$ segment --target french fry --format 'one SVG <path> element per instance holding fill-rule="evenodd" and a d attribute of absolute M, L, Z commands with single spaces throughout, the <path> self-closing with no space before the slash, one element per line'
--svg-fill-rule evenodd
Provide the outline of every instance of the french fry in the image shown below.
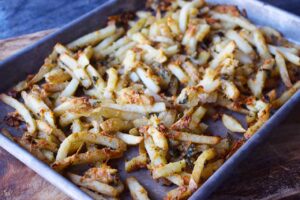
<path fill-rule="evenodd" d="M 126 149 L 126 145 L 124 142 L 117 138 L 113 136 L 107 135 L 100 133 L 96 134 L 92 134 L 87 132 L 80 132 L 76 133 L 73 133 L 66 138 L 61 144 L 58 151 L 56 158 L 58 161 L 63 159 L 67 157 L 68 153 L 69 150 L 72 145 L 73 142 L 80 141 L 84 141 L 86 142 L 98 144 L 110 147 L 114 149 L 124 150 Z"/>
<path fill-rule="evenodd" d="M 109 55 L 110 54 L 111 54 L 121 47 L 125 45 L 126 47 L 130 41 L 129 37 L 125 36 L 123 37 L 122 37 L 116 41 L 110 46 L 104 49 L 100 52 L 99 52 L 95 55 L 98 59 Z"/>
<path fill-rule="evenodd" d="M 178 20 L 180 30 L 182 31 L 180 32 L 185 32 L 188 24 L 189 16 L 189 11 L 192 7 L 192 4 L 186 4 L 181 8 Z"/>
<path fill-rule="evenodd" d="M 133 199 L 134 200 L 149 200 L 148 194 L 147 192 L 142 185 L 138 182 L 136 178 L 132 177 L 130 177 L 126 179 L 126 183 L 130 191 L 131 196 Z"/>
<path fill-rule="evenodd" d="M 164 134 L 165 133 L 163 133 L 156 128 L 152 126 L 150 126 L 147 131 L 148 134 L 152 136 L 154 144 L 161 149 L 167 151 L 168 149 L 168 143 L 167 139 Z"/>
<path fill-rule="evenodd" d="M 142 105 L 130 104 L 118 105 L 120 104 L 106 103 L 102 104 L 102 107 L 114 109 L 123 111 L 127 112 L 131 112 L 144 114 L 149 113 L 161 112 L 166 110 L 165 104 L 163 102 L 159 102 L 152 105 Z"/>
<path fill-rule="evenodd" d="M 220 86 L 221 82 L 219 78 L 216 78 L 216 74 L 215 70 L 211 69 L 212 68 L 207 68 L 205 71 L 205 73 L 202 79 L 199 83 L 199 84 L 203 89 L 206 93 L 210 93 L 215 91 Z M 213 60 L 212 62 L 214 62 Z"/>
<path fill-rule="evenodd" d="M 205 162 L 214 158 L 215 156 L 215 152 L 213 149 L 210 149 L 203 151 L 199 156 L 196 161 L 194 165 L 193 171 L 191 177 L 188 188 L 190 189 L 188 190 L 194 191 L 198 188 L 200 181 L 201 175 L 204 168 Z"/>
<path fill-rule="evenodd" d="M 288 72 L 283 56 L 278 51 L 277 50 L 275 54 L 276 65 L 279 70 L 280 75 L 282 80 L 286 87 L 292 87 L 292 85 Z"/>
<path fill-rule="evenodd" d="M 220 160 L 217 160 L 213 162 L 207 164 L 203 170 L 201 174 L 201 178 L 208 179 L 220 166 L 221 168 L 221 166 L 224 162 L 224 160 L 222 159 L 218 159 Z"/>
<path fill-rule="evenodd" d="M 167 177 L 176 173 L 178 173 L 182 171 L 186 166 L 186 164 L 185 160 L 181 160 L 173 163 L 169 163 L 165 165 L 154 169 L 152 173 L 153 178 L 156 179 L 162 177 Z"/>
<path fill-rule="evenodd" d="M 147 19 L 146 18 L 142 18 L 138 20 L 134 25 L 135 26 L 133 26 L 127 31 L 127 35 L 130 37 L 131 36 L 135 33 L 139 31 L 141 29 L 142 29 L 145 24 Z"/>
<path fill-rule="evenodd" d="M 113 68 L 109 68 L 106 72 L 108 76 L 107 85 L 105 89 L 105 93 L 104 95 L 108 98 L 112 98 L 112 94 L 115 89 L 117 85 L 118 80 L 118 76 L 117 71 Z"/>
<path fill-rule="evenodd" d="M 235 100 L 237 100 L 240 95 L 240 92 L 233 82 L 225 80 L 223 80 L 221 81 L 223 90 L 225 95 L 230 99 Z"/>
<path fill-rule="evenodd" d="M 18 141 L 19 144 L 29 152 L 33 154 L 35 156 L 40 160 L 48 164 L 49 164 L 53 161 L 51 161 L 43 154 L 42 150 L 35 147 L 33 147 L 33 145 L 27 140 L 22 138 L 22 139 Z M 25 134 L 26 136 L 26 133 Z"/>
<path fill-rule="evenodd" d="M 190 62 L 185 62 L 184 64 L 184 68 L 187 74 L 192 80 L 194 83 L 198 83 L 200 80 L 200 75 L 195 65 L 194 65 Z"/>
<path fill-rule="evenodd" d="M 256 27 L 247 20 L 241 16 L 237 17 L 233 16 L 229 14 L 223 14 L 212 11 L 211 13 L 213 18 L 224 21 L 231 23 L 237 24 L 237 25 L 250 31 L 255 31 L 256 29 Z"/>
<path fill-rule="evenodd" d="M 209 67 L 212 69 L 216 69 L 226 57 L 227 57 L 231 54 L 232 54 L 236 47 L 236 43 L 234 41 L 230 41 L 218 55 L 209 63 Z"/>
<path fill-rule="evenodd" d="M 145 148 L 150 159 L 152 165 L 155 166 L 159 166 L 163 165 L 167 163 L 166 159 L 164 155 L 164 151 L 163 153 L 162 150 L 157 149 L 155 145 L 151 136 L 146 133 L 145 132 L 144 137 Z"/>
<path fill-rule="evenodd" d="M 80 189 L 86 193 L 94 199 L 97 200 L 117 200 L 116 198 L 104 196 L 95 192 L 92 191 L 83 187 L 80 187 Z"/>
<path fill-rule="evenodd" d="M 287 48 L 272 46 L 274 45 L 268 45 L 268 47 L 270 51 L 273 55 L 277 55 L 276 54 L 277 51 L 283 55 L 285 59 L 294 64 L 298 66 L 300 66 L 300 57 L 296 54 L 294 53 L 296 52 L 291 52 L 291 50 L 285 49 Z"/>
<path fill-rule="evenodd" d="M 157 81 L 152 78 L 151 79 L 151 74 L 147 73 L 144 69 L 140 68 L 137 68 L 136 71 L 137 74 L 142 81 L 147 87 L 148 88 L 152 91 L 156 93 L 158 93 L 160 90 L 160 88 L 157 82 Z"/>
<path fill-rule="evenodd" d="M 17 111 L 22 117 L 27 124 L 27 129 L 30 134 L 35 135 L 36 128 L 36 123 L 35 121 L 31 115 L 29 111 L 25 106 L 25 105 L 21 103 L 15 99 L 7 95 L 3 94 L 0 95 L 0 100 L 6 104 L 12 107 L 17 110 Z"/>
<path fill-rule="evenodd" d="M 119 179 L 117 174 L 118 170 L 116 169 L 114 169 L 107 165 L 103 163 L 101 163 L 99 167 L 94 167 L 87 170 L 84 174 L 83 179 L 91 179 L 97 181 L 108 184 L 114 184 L 118 183 Z"/>
<path fill-rule="evenodd" d="M 137 113 L 138 112 L 125 111 L 121 109 L 117 109 L 111 108 L 112 106 L 110 107 L 101 107 L 94 112 L 101 114 L 99 115 L 101 115 L 106 118 L 119 118 L 125 120 L 131 120 L 138 119 L 143 117 L 143 114 Z"/>
<path fill-rule="evenodd" d="M 62 83 L 69 80 L 70 78 L 71 80 L 71 76 L 66 72 L 60 68 L 56 68 L 52 70 L 51 71 L 44 75 L 46 82 L 55 83 Z"/>
<path fill-rule="evenodd" d="M 167 111 L 161 112 L 158 117 L 163 124 L 167 127 L 169 127 L 175 122 L 176 118 L 176 110 L 169 110 Z"/>
<path fill-rule="evenodd" d="M 130 121 L 125 121 L 119 118 L 110 118 L 100 124 L 101 129 L 108 132 L 126 131 L 130 130 L 134 126 L 132 122 Z"/>
<path fill-rule="evenodd" d="M 175 174 L 171 175 L 165 178 L 168 180 L 178 186 L 183 186 L 185 184 L 184 179 L 181 174 Z"/>
<path fill-rule="evenodd" d="M 86 109 L 90 109 L 93 107 L 91 101 L 90 103 L 89 99 L 82 97 L 79 98 L 75 97 L 76 98 L 71 98 L 67 99 L 62 103 L 56 107 L 55 107 L 53 111 L 55 115 L 59 116 L 67 112 L 75 112 L 75 113 L 81 110 Z"/>
<path fill-rule="evenodd" d="M 255 96 L 259 98 L 260 97 L 261 97 L 263 90 L 263 88 L 265 84 L 266 78 L 266 72 L 263 70 L 259 70 L 256 74 L 256 75 L 254 79 L 249 79 L 248 82 L 248 86 L 253 94 Z"/>
<path fill-rule="evenodd" d="M 168 192 L 166 196 L 165 195 L 164 200 L 170 200 L 177 199 L 181 200 L 186 199 L 191 195 L 191 191 L 188 188 L 188 186 L 180 186 Z"/>
<path fill-rule="evenodd" d="M 54 143 L 46 140 L 44 139 L 35 139 L 34 142 L 34 146 L 40 149 L 48 150 L 52 152 L 57 152 L 57 144 Z"/>
<path fill-rule="evenodd" d="M 101 149 L 91 150 L 84 153 L 75 154 L 71 156 L 63 158 L 64 159 L 57 160 L 52 164 L 52 168 L 57 171 L 59 171 L 59 172 L 72 165 L 87 164 L 93 163 L 101 161 L 106 161 L 106 160 L 119 158 L 123 156 L 123 152 L 118 150 L 113 150 L 105 148 Z"/>
<path fill-rule="evenodd" d="M 134 136 L 132 135 L 119 132 L 118 133 L 117 131 L 116 136 L 128 145 L 136 145 L 140 143 L 141 141 L 142 143 L 143 137 L 141 136 Z"/>
<path fill-rule="evenodd" d="M 286 91 L 278 98 L 272 102 L 272 107 L 277 108 L 278 108 L 284 104 L 293 94 L 297 92 L 297 91 L 300 87 L 300 83 L 298 80 L 293 86 Z"/>
<path fill-rule="evenodd" d="M 220 138 L 216 136 L 212 136 L 200 135 L 193 134 L 185 132 L 173 131 L 169 131 L 167 134 L 168 137 L 173 139 L 181 141 L 185 141 L 187 142 L 189 141 L 193 143 L 202 144 L 217 144 L 220 140 Z"/>
<path fill-rule="evenodd" d="M 55 121 L 54 114 L 49 108 L 43 101 L 40 97 L 34 94 L 30 93 L 29 94 L 24 91 L 21 94 L 26 106 L 36 115 L 43 118 L 44 119 L 53 127 L 56 127 Z"/>
<path fill-rule="evenodd" d="M 113 25 L 110 25 L 104 28 L 93 32 L 85 35 L 68 44 L 67 47 L 72 50 L 75 50 L 79 48 L 85 47 L 90 45 L 92 46 L 96 44 L 102 40 L 103 39 L 110 36 L 115 33 L 116 29 L 116 27 L 113 23 Z"/>
<path fill-rule="evenodd" d="M 101 51 L 107 49 L 105 48 L 109 48 L 110 45 L 116 40 L 120 37 L 121 37 L 124 32 L 124 29 L 122 28 L 118 29 L 117 29 L 115 34 L 111 35 L 112 36 L 106 37 L 102 42 L 101 41 L 98 45 L 93 48 L 94 54 L 93 56 L 97 58 L 101 57 Z"/>
<path fill-rule="evenodd" d="M 69 70 L 71 70 L 73 75 L 80 81 L 85 88 L 88 88 L 92 83 L 89 76 L 88 75 L 85 70 L 85 69 L 80 67 L 78 63 L 74 58 L 67 54 L 61 54 L 59 58 L 61 62 L 69 68 Z"/>
<path fill-rule="evenodd" d="M 45 63 L 39 70 L 37 74 L 31 79 L 30 80 L 28 83 L 28 86 L 32 85 L 38 82 L 43 79 L 46 74 L 52 69 L 56 66 L 51 63 Z"/>
<path fill-rule="evenodd" d="M 245 115 L 249 114 L 249 110 L 248 110 L 244 108 L 243 108 L 234 102 L 231 101 L 223 97 L 219 96 L 218 97 L 216 104 L 220 106 L 224 107 L 232 111 L 237 112 L 243 114 L 247 114 Z"/>
<path fill-rule="evenodd" d="M 50 126 L 47 122 L 40 120 L 36 120 L 37 129 L 40 131 L 41 131 L 48 134 L 48 135 L 52 135 L 52 134 L 57 137 L 60 141 L 63 141 L 66 137 L 64 133 L 60 129 Z"/>
<path fill-rule="evenodd" d="M 66 86 L 64 90 L 60 93 L 59 98 L 64 97 L 69 97 L 73 96 L 76 91 L 79 84 L 79 81 L 76 79 L 74 78 L 69 82 L 68 86 Z"/>
<path fill-rule="evenodd" d="M 103 194 L 112 197 L 117 197 L 119 194 L 119 192 L 112 186 L 102 183 L 98 181 L 89 180 L 85 179 L 82 179 L 81 176 L 75 174 L 69 173 L 68 172 L 68 176 L 73 183 L 82 187 L 87 188 L 96 192 L 98 192 L 101 194 Z"/>
<path fill-rule="evenodd" d="M 226 37 L 227 37 L 235 42 L 238 48 L 242 51 L 247 54 L 250 54 L 254 52 L 254 51 L 250 44 L 244 39 L 235 31 L 234 30 L 230 30 L 226 33 Z"/>
<path fill-rule="evenodd" d="M 225 127 L 229 130 L 233 132 L 244 132 L 246 131 L 242 126 L 239 121 L 236 120 L 236 119 L 229 115 L 225 114 L 223 114 L 222 117 L 222 121 Z"/>
<path fill-rule="evenodd" d="M 181 83 L 186 84 L 189 82 L 189 79 L 185 72 L 180 68 L 181 67 L 175 64 L 170 64 L 169 63 L 168 68 L 175 77 L 176 75 L 176 77 Z"/>
<path fill-rule="evenodd" d="M 128 161 L 125 161 L 125 168 L 126 172 L 131 172 L 141 168 L 145 168 L 147 165 L 147 155 L 144 153 L 141 154 L 135 157 Z"/>
<path fill-rule="evenodd" d="M 256 29 L 253 34 L 254 41 L 256 48 L 258 52 L 261 57 L 261 58 L 265 59 L 269 59 L 271 56 L 268 48 L 264 37 L 262 33 L 257 29 Z"/>

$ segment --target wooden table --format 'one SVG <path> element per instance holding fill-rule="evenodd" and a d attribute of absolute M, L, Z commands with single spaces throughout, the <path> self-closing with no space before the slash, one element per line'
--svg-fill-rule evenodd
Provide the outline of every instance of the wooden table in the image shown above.
<path fill-rule="evenodd" d="M 263 144 L 258 147 L 240 166 L 231 176 L 209 199 L 220 200 L 226 199 L 235 200 L 247 200 L 258 199 L 263 200 L 290 199 L 300 199 L 300 120 L 298 112 L 300 111 L 300 104 L 281 125 L 272 132 L 272 136 Z M 0 200 L 23 200 L 27 199 L 34 200 L 44 200 L 57 199 L 64 200 L 71 199 L 63 193 L 20 162 L 4 150 L 0 148 Z M 6 40 L 0 40 L 0 59 L 7 57 L 17 50 L 37 40 L 53 31 L 51 30 Z"/>

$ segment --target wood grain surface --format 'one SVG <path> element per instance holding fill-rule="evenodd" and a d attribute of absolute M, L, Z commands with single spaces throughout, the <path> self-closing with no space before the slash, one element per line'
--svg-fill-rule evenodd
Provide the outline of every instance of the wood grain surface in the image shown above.
<path fill-rule="evenodd" d="M 238 169 L 234 171 L 230 177 L 209 199 L 218 200 L 228 199 L 233 200 L 250 200 L 254 199 L 261 200 L 287 200 L 300 199 L 300 119 L 299 117 L 300 105 L 294 109 L 294 110 L 285 121 L 272 131 L 271 137 L 266 140 L 264 144 L 258 146 L 256 150 L 242 163 Z M 48 200 L 52 199 L 65 200 L 69 199 L 65 194 L 53 186 L 30 169 L 17 160 L 3 149 L 0 149 L 0 200 Z M 28 45 L 53 31 L 51 30 L 6 40 L 0 40 L 0 59 L 5 58 L 24 46 Z"/>

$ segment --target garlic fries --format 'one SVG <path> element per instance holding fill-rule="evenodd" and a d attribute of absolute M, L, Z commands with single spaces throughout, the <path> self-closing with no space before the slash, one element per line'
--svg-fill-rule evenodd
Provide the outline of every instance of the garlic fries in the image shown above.
<path fill-rule="evenodd" d="M 125 188 L 125 182 L 133 199 L 150 199 L 145 188 L 129 173 L 142 169 L 148 169 L 153 179 L 177 186 L 166 194 L 165 199 L 185 199 L 192 195 L 226 160 L 236 148 L 225 135 L 222 139 L 221 134 L 211 135 L 211 124 L 221 120 L 226 129 L 248 139 L 258 131 L 270 117 L 273 111 L 283 105 L 300 88 L 299 73 L 300 60 L 299 53 L 300 48 L 284 39 L 278 32 L 268 27 L 257 28 L 235 6 L 221 5 L 211 5 L 202 0 L 185 1 L 181 0 L 149 1 L 150 11 L 143 10 L 124 17 L 123 15 L 110 17 L 107 26 L 85 35 L 67 44 L 57 44 L 36 75 L 30 77 L 13 88 L 14 98 L 5 94 L 0 94 L 0 100 L 16 110 L 6 116 L 8 124 L 15 125 L 23 121 L 27 129 L 22 138 L 16 141 L 59 172 L 66 172 L 67 177 L 89 195 L 96 199 L 118 199 Z M 128 149 L 139 147 L 139 153 L 126 159 L 123 171 L 131 176 L 124 181 L 119 178 L 119 171 L 111 167 L 110 161 L 123 159 Z M 88 166 L 87 170 L 79 174 L 70 173 L 71 166 L 84 165 Z M 232 112 L 236 112 L 239 117 L 233 117 Z"/>

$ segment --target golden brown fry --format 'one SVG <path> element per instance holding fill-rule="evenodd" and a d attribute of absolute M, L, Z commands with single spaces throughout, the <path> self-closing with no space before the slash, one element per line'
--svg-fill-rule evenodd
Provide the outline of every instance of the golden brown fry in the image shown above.
<path fill-rule="evenodd" d="M 191 195 L 191 191 L 188 188 L 188 186 L 180 186 L 168 192 L 166 196 L 165 195 L 164 200 L 175 200 L 173 199 L 182 200 L 186 199 Z"/>
<path fill-rule="evenodd" d="M 107 146 L 114 149 L 118 149 L 118 150 L 122 151 L 126 150 L 126 145 L 123 141 L 116 137 L 111 135 L 109 135 L 104 132 L 96 134 L 91 133 L 84 131 L 83 132 L 73 133 L 66 138 L 61 144 L 58 151 L 56 158 L 57 161 L 64 159 L 68 154 L 69 150 L 74 142 L 80 141 L 85 142 Z"/>
<path fill-rule="evenodd" d="M 222 121 L 225 127 L 229 130 L 233 132 L 244 132 L 246 131 L 242 126 L 239 121 L 236 120 L 236 119 L 229 115 L 225 114 L 223 114 L 222 117 Z"/>
<path fill-rule="evenodd" d="M 130 191 L 131 196 L 133 199 L 134 200 L 149 200 L 149 198 L 147 192 L 142 185 L 138 182 L 136 178 L 132 177 L 130 177 L 126 179 L 126 183 Z"/>
<path fill-rule="evenodd" d="M 218 171 L 219 166 L 220 168 L 221 166 L 224 162 L 224 160 L 222 159 L 218 159 L 220 160 L 217 160 L 213 162 L 207 164 L 203 170 L 201 174 L 201 178 L 208 179 L 217 169 Z"/>
<path fill-rule="evenodd" d="M 119 195 L 119 191 L 114 187 L 101 182 L 87 179 L 82 179 L 82 177 L 78 175 L 70 173 L 68 173 L 68 176 L 71 180 L 73 182 L 77 185 L 81 186 L 102 194 L 112 197 L 116 197 Z"/>
<path fill-rule="evenodd" d="M 134 126 L 132 122 L 130 121 L 126 121 L 119 118 L 110 118 L 100 124 L 101 129 L 104 131 L 108 132 L 129 131 Z"/>
<path fill-rule="evenodd" d="M 95 200 L 117 200 L 117 198 L 110 197 L 104 196 L 98 193 L 92 191 L 83 187 L 81 187 L 79 188 L 90 196 Z"/>
<path fill-rule="evenodd" d="M 182 171 L 186 166 L 186 164 L 185 160 L 181 160 L 173 163 L 169 163 L 165 165 L 154 169 L 152 173 L 154 179 L 156 179 L 162 177 L 167 177 L 176 173 L 178 173 Z"/>
<path fill-rule="evenodd" d="M 147 155 L 144 153 L 140 154 L 140 155 L 135 157 L 130 160 L 125 162 L 125 168 L 126 172 L 131 172 L 141 168 L 145 168 L 147 165 Z"/>
<path fill-rule="evenodd" d="M 189 190 L 194 191 L 197 189 L 200 183 L 200 180 L 201 176 L 204 166 L 205 162 L 214 158 L 215 157 L 215 153 L 214 149 L 209 149 L 204 151 L 203 151 L 197 159 L 194 165 L 194 167 L 191 178 L 189 184 Z"/>
<path fill-rule="evenodd" d="M 200 144 L 217 144 L 220 140 L 220 138 L 216 136 L 212 136 L 200 135 L 193 134 L 185 132 L 175 131 L 169 131 L 167 134 L 168 137 L 173 139 L 183 141 L 195 143 Z"/>
<path fill-rule="evenodd" d="M 102 182 L 108 184 L 115 184 L 119 181 L 118 178 L 117 174 L 118 170 L 116 169 L 114 169 L 109 166 L 105 164 L 101 164 L 101 166 L 88 169 L 84 174 L 83 178 L 86 179 L 90 179 Z"/>
<path fill-rule="evenodd" d="M 35 135 L 36 127 L 36 123 L 34 119 L 32 117 L 30 113 L 27 108 L 26 108 L 24 104 L 21 103 L 15 99 L 7 95 L 3 94 L 0 95 L 0 100 L 4 102 L 6 104 L 16 109 L 17 111 L 22 117 L 27 124 L 28 126 L 27 125 L 28 132 L 32 134 L 33 135 Z"/>
<path fill-rule="evenodd" d="M 73 154 L 75 155 L 70 156 L 60 160 L 55 161 L 52 165 L 52 168 L 57 171 L 61 171 L 68 167 L 72 165 L 84 164 L 88 164 L 93 163 L 100 161 L 105 161 L 111 159 L 119 158 L 122 157 L 123 153 L 124 152 L 116 150 L 112 150 L 105 148 L 103 149 L 99 149 L 88 151 L 85 153 Z"/>
<path fill-rule="evenodd" d="M 282 94 L 279 98 L 272 102 L 272 107 L 277 108 L 278 108 L 284 104 L 289 98 L 291 98 L 292 95 L 297 92 L 300 87 L 300 81 L 297 82 L 289 89 Z"/>

